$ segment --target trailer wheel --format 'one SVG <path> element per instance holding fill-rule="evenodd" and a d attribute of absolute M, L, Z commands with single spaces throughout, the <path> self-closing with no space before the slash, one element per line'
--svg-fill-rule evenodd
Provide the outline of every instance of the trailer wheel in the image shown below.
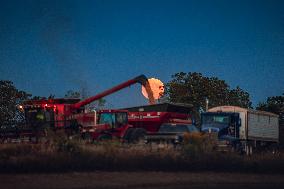
<path fill-rule="evenodd" d="M 279 153 L 279 148 L 278 144 L 274 143 L 273 143 L 269 145 L 269 151 L 274 155 L 278 155 Z"/>
<path fill-rule="evenodd" d="M 246 155 L 250 155 L 249 156 L 253 154 L 253 146 L 251 144 L 247 143 L 245 147 L 245 148 Z"/>

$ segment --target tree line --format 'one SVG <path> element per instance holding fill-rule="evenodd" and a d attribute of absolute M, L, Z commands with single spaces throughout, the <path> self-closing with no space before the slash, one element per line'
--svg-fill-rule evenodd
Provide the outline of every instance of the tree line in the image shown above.
<path fill-rule="evenodd" d="M 215 77 L 209 77 L 203 76 L 201 73 L 193 72 L 186 73 L 182 72 L 174 74 L 169 82 L 165 84 L 165 93 L 160 101 L 162 102 L 185 103 L 192 104 L 195 113 L 198 114 L 202 111 L 204 111 L 208 108 L 223 105 L 230 105 L 239 106 L 245 108 L 253 108 L 249 93 L 238 86 L 232 89 L 225 81 Z M 23 116 L 18 107 L 23 101 L 33 99 L 42 99 L 53 98 L 56 96 L 52 95 L 45 97 L 34 96 L 27 92 L 17 89 L 14 85 L 12 81 L 0 80 L 0 125 L 4 125 L 14 121 L 21 120 Z M 283 115 L 284 109 L 284 93 L 281 95 L 268 97 L 265 102 L 259 102 L 255 108 L 258 110 L 268 111 L 279 115 Z M 79 92 L 70 90 L 65 93 L 65 98 L 78 98 L 81 96 Z M 103 107 L 106 102 L 103 98 L 94 105 Z"/>

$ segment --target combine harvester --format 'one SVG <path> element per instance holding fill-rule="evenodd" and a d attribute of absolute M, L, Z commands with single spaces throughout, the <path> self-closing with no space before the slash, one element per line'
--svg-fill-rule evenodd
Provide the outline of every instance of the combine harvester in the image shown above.
<path fill-rule="evenodd" d="M 85 140 L 103 140 L 116 138 L 124 142 L 137 142 L 148 132 L 157 132 L 161 124 L 167 122 L 178 122 L 181 120 L 189 120 L 191 119 L 190 115 L 191 107 L 171 104 L 161 104 L 155 105 L 155 99 L 150 85 L 147 78 L 143 75 L 139 76 L 122 83 L 114 87 L 87 99 L 80 101 L 80 99 L 60 99 L 34 100 L 26 101 L 21 107 L 25 114 L 25 125 L 9 129 L 0 129 L 0 136 L 3 143 L 15 139 L 22 141 L 27 140 L 37 142 L 46 135 L 46 128 L 53 128 L 55 131 L 60 130 L 64 130 L 67 135 L 71 136 L 75 133 L 79 133 Z M 91 112 L 87 112 L 84 107 L 89 104 L 108 95 L 112 94 L 120 90 L 130 86 L 139 82 L 144 88 L 143 90 L 147 92 L 147 96 L 149 99 L 149 106 L 140 107 L 116 110 L 104 110 Z"/>

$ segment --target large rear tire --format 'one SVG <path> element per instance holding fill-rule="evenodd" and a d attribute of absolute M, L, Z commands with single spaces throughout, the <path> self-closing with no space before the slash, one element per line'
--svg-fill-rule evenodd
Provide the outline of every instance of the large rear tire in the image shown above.
<path fill-rule="evenodd" d="M 131 143 L 138 144 L 144 144 L 144 143 L 146 132 L 144 129 L 138 128 L 134 130 L 131 136 Z"/>
<path fill-rule="evenodd" d="M 93 139 L 91 133 L 86 132 L 86 133 L 83 134 L 83 140 L 87 141 L 85 142 L 88 143 L 93 143 L 94 140 Z"/>
<path fill-rule="evenodd" d="M 135 130 L 134 128 L 129 128 L 126 132 L 123 138 L 124 142 L 127 143 L 131 143 L 131 140 L 133 133 Z"/>
<path fill-rule="evenodd" d="M 107 134 L 103 134 L 99 136 L 98 136 L 97 140 L 100 142 L 112 141 L 110 140 L 112 140 L 112 136 Z"/>

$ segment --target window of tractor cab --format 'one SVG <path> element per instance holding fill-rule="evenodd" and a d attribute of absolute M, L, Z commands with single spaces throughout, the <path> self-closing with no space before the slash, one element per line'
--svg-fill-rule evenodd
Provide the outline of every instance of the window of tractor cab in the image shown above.
<path fill-rule="evenodd" d="M 214 123 L 219 124 L 228 124 L 230 121 L 230 117 L 227 115 L 204 115 L 203 119 L 203 123 L 206 124 L 210 124 Z"/>
<path fill-rule="evenodd" d="M 122 127 L 122 126 L 127 124 L 128 120 L 128 116 L 126 112 L 118 112 L 120 113 L 116 113 L 116 119 L 117 127 Z"/>
<path fill-rule="evenodd" d="M 121 127 L 126 124 L 127 124 L 127 113 L 125 112 L 120 112 L 118 113 L 101 113 L 100 116 L 99 120 L 99 124 L 109 124 L 112 128 L 117 127 Z"/>
<path fill-rule="evenodd" d="M 101 113 L 100 116 L 99 120 L 99 124 L 109 124 L 112 128 L 115 122 L 115 114 L 111 113 Z"/>

